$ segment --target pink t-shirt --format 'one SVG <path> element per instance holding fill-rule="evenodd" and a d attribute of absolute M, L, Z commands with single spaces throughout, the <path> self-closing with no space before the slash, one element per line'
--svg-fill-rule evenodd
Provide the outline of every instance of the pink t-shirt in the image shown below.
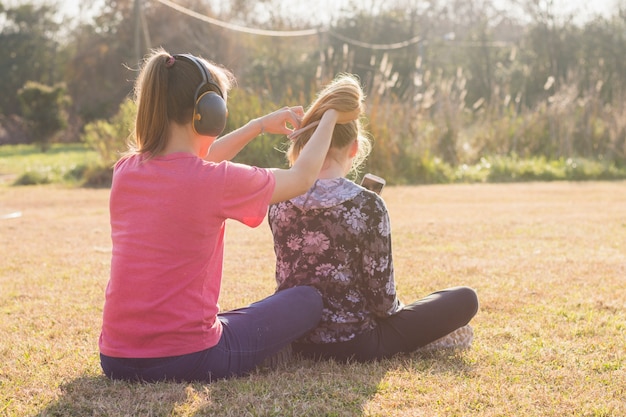
<path fill-rule="evenodd" d="M 220 340 L 222 329 L 220 321 L 216 319 L 222 274 L 225 219 L 234 219 L 254 228 L 264 220 L 275 183 L 272 171 L 228 162 L 210 163 L 188 153 L 176 153 L 147 160 L 138 155 L 122 160 L 115 166 L 110 198 L 110 212 L 113 248 L 110 279 L 106 291 L 102 330 L 99 343 L 101 353 L 114 357 L 143 358 L 174 356 L 196 352 L 214 346 Z"/>

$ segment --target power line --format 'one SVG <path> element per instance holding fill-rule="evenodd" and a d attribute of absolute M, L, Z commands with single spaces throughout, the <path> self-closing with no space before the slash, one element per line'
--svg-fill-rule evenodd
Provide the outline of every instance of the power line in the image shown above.
<path fill-rule="evenodd" d="M 348 38 L 333 31 L 329 31 L 330 35 L 340 40 L 352 45 L 374 50 L 386 50 L 401 49 L 420 42 L 422 40 L 421 36 L 416 36 L 408 40 L 400 42 L 389 44 L 374 44 L 363 42 L 349 38 Z"/>
<path fill-rule="evenodd" d="M 172 2 L 168 0 L 156 0 L 164 5 L 196 19 L 231 30 L 254 35 L 270 36 L 275 37 L 296 37 L 317 35 L 325 30 L 320 29 L 312 29 L 288 31 L 282 31 L 268 30 L 249 28 L 224 22 L 201 14 Z"/>
<path fill-rule="evenodd" d="M 292 37 L 317 35 L 326 32 L 333 37 L 351 45 L 374 50 L 391 50 L 404 48 L 420 42 L 422 39 L 419 35 L 408 40 L 389 44 L 374 44 L 353 39 L 344 36 L 334 31 L 322 28 L 315 29 L 295 30 L 281 31 L 257 29 L 236 25 L 221 21 L 199 13 L 177 4 L 169 0 L 156 0 L 160 3 L 177 11 L 186 15 L 217 26 L 227 29 L 239 32 L 256 35 L 278 37 Z"/>
<path fill-rule="evenodd" d="M 348 44 L 355 46 L 373 50 L 392 50 L 401 49 L 422 42 L 426 41 L 419 35 L 407 40 L 388 44 L 374 44 L 353 39 L 340 34 L 332 30 L 321 28 L 315 29 L 293 30 L 269 30 L 250 28 L 225 22 L 199 13 L 168 0 L 155 0 L 160 3 L 190 17 L 230 30 L 255 35 L 278 37 L 290 37 L 311 36 L 326 33 L 335 38 Z M 509 46 L 508 42 L 461 42 L 448 40 L 448 43 L 454 43 L 455 46 L 472 47 L 497 47 L 497 48 Z"/>

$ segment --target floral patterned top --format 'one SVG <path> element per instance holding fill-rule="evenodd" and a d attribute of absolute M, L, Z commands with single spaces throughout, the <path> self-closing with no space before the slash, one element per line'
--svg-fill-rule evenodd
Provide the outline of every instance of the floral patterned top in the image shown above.
<path fill-rule="evenodd" d="M 307 193 L 291 200 L 270 206 L 268 219 L 274 238 L 274 246 L 276 257 L 276 278 L 279 290 L 300 285 L 309 285 L 318 289 L 324 297 L 324 307 L 321 320 L 317 328 L 305 335 L 299 342 L 304 343 L 330 343 L 348 341 L 360 333 L 376 328 L 375 318 L 392 315 L 402 307 L 397 298 L 392 260 L 390 224 L 386 206 L 378 195 L 344 178 L 319 179 Z"/>

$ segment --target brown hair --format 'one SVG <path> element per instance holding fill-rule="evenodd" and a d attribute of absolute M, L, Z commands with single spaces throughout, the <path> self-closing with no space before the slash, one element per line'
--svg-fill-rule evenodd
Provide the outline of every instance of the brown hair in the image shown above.
<path fill-rule="evenodd" d="M 341 112 L 348 112 L 361 109 L 364 96 L 361 86 L 356 76 L 349 74 L 339 74 L 332 82 L 327 85 L 318 93 L 317 97 L 307 110 L 302 121 L 301 128 L 320 120 L 327 109 L 334 109 Z M 333 133 L 329 153 L 336 149 L 342 149 L 351 144 L 353 140 L 358 140 L 359 144 L 358 152 L 353 163 L 353 170 L 358 168 L 366 159 L 371 149 L 371 144 L 363 129 L 361 121 L 358 119 L 345 124 L 336 124 Z M 314 128 L 302 132 L 292 140 L 287 151 L 287 158 L 291 166 L 295 162 L 301 151 L 313 134 Z"/>
<path fill-rule="evenodd" d="M 159 48 L 152 51 L 146 59 L 135 83 L 134 94 L 137 107 L 137 113 L 135 125 L 135 143 L 131 145 L 130 153 L 138 153 L 147 154 L 151 157 L 160 153 L 166 146 L 169 127 L 172 122 L 183 125 L 192 121 L 194 104 L 194 96 L 197 88 L 203 81 L 202 75 L 197 67 L 192 63 L 182 59 L 175 59 L 163 49 Z M 214 81 L 218 84 L 224 95 L 225 100 L 228 91 L 234 83 L 234 78 L 231 72 L 204 59 L 198 58 L 206 66 Z"/>

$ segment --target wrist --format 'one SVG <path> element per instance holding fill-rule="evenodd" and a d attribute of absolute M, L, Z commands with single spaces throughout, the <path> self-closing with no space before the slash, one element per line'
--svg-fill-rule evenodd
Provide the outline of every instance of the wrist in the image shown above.
<path fill-rule="evenodd" d="M 256 135 L 263 135 L 265 132 L 265 126 L 262 118 L 256 118 L 258 119 L 254 119 L 255 124 L 259 130 L 259 133 Z"/>

